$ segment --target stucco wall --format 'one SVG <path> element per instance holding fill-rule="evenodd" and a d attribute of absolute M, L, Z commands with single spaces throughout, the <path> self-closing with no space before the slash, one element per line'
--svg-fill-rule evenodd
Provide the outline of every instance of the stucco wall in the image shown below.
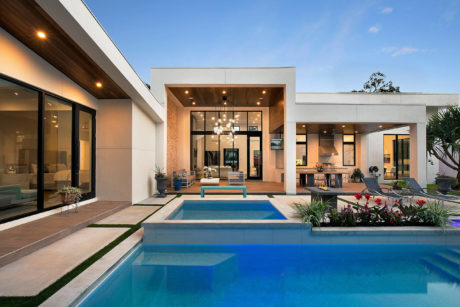
<path fill-rule="evenodd" d="M 0 48 L 1 52 L 0 59 L 0 73 L 27 83 L 55 94 L 59 95 L 68 99 L 95 109 L 98 109 L 98 100 L 70 79 L 8 33 L 4 29 L 0 28 Z"/>
<path fill-rule="evenodd" d="M 154 173 L 155 164 L 156 134 L 156 125 L 149 116 L 134 103 L 132 103 L 132 202 L 135 203 L 149 197 L 154 194 L 156 185 L 155 186 Z"/>
<path fill-rule="evenodd" d="M 130 100 L 100 100 L 99 110 L 96 115 L 96 195 L 101 200 L 117 200 L 132 201 L 132 196 L 132 104 Z"/>

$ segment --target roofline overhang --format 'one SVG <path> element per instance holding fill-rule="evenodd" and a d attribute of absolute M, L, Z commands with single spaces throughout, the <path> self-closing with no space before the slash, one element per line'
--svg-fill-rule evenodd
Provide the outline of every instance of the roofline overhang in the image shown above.
<path fill-rule="evenodd" d="M 161 123 L 165 121 L 165 111 L 134 70 L 95 17 L 83 1 L 71 0 L 59 0 L 55 1 L 43 0 L 35 0 L 40 6 L 93 60 L 102 70 L 108 74 L 111 78 L 131 99 L 136 104 L 157 123 Z"/>

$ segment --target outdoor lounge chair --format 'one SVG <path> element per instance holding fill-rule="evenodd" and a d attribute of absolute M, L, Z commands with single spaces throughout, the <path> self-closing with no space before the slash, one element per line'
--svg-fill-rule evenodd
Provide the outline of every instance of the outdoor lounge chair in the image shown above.
<path fill-rule="evenodd" d="M 407 184 L 408 188 L 412 194 L 419 196 L 436 199 L 442 201 L 442 205 L 444 205 L 444 201 L 460 201 L 460 198 L 452 195 L 446 195 L 438 193 L 429 193 L 424 191 L 424 190 L 414 178 L 408 178 L 404 180 L 408 183 Z"/>
<path fill-rule="evenodd" d="M 362 191 L 363 194 L 367 192 L 368 193 L 372 195 L 376 195 L 378 196 L 385 197 L 402 202 L 402 200 L 407 200 L 412 201 L 412 198 L 408 196 L 401 195 L 395 192 L 390 188 L 382 188 L 379 184 L 376 178 L 370 177 L 363 178 L 363 180 L 367 188 Z M 385 193 L 383 189 L 387 190 Z"/>

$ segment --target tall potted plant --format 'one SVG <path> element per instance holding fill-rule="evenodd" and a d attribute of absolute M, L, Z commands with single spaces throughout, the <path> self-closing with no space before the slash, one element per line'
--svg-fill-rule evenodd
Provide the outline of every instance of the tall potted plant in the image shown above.
<path fill-rule="evenodd" d="M 155 169 L 155 177 L 157 185 L 157 189 L 159 193 L 160 194 L 156 197 L 162 198 L 166 197 L 165 190 L 166 192 L 167 179 L 166 175 L 163 171 L 159 166 L 156 166 Z"/>

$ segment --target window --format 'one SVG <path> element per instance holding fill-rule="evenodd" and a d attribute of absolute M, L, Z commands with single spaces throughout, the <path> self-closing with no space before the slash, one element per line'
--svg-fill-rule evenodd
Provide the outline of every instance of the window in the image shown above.
<path fill-rule="evenodd" d="M 384 146 L 383 150 L 384 154 L 383 158 L 384 160 L 384 179 L 388 180 L 392 180 L 405 178 L 409 178 L 410 166 L 410 135 L 397 135 L 391 134 L 389 135 L 384 135 Z"/>
<path fill-rule="evenodd" d="M 72 106 L 71 104 L 47 95 L 45 95 L 44 106 L 44 201 L 45 207 L 49 207 L 59 205 L 61 201 L 60 196 L 55 193 L 65 185 L 71 185 L 72 174 L 71 173 L 72 168 L 71 164 L 72 160 Z"/>
<path fill-rule="evenodd" d="M 307 164 L 307 135 L 305 134 L 297 134 L 296 137 L 296 166 L 306 166 Z"/>
<path fill-rule="evenodd" d="M 343 166 L 355 166 L 356 163 L 355 158 L 355 135 L 345 135 L 344 133 L 343 138 Z"/>
<path fill-rule="evenodd" d="M 38 155 L 38 125 L 39 93 L 11 82 L 0 79 L 0 211 L 0 220 L 7 219 L 37 211 L 37 195 L 38 163 L 37 159 Z"/>
<path fill-rule="evenodd" d="M 61 200 L 55 193 L 65 185 L 72 185 L 82 188 L 82 200 L 95 197 L 95 148 L 94 144 L 95 136 L 95 111 L 83 106 L 0 74 L 0 221 L 2 222 L 31 214 L 61 205 Z"/>
<path fill-rule="evenodd" d="M 262 111 L 219 111 L 211 110 L 209 111 L 190 111 L 191 129 L 190 164 L 192 169 L 196 171 L 198 179 L 205 176 L 204 169 L 205 166 L 210 167 L 214 170 L 212 176 L 226 179 L 230 171 L 241 171 L 245 173 L 245 178 L 256 179 L 262 179 L 262 153 L 261 149 L 262 139 Z M 222 134 L 216 135 L 214 132 L 215 123 L 220 119 L 224 128 Z M 234 128 L 233 138 L 230 134 L 232 124 Z M 228 120 L 234 118 L 234 124 Z"/>

